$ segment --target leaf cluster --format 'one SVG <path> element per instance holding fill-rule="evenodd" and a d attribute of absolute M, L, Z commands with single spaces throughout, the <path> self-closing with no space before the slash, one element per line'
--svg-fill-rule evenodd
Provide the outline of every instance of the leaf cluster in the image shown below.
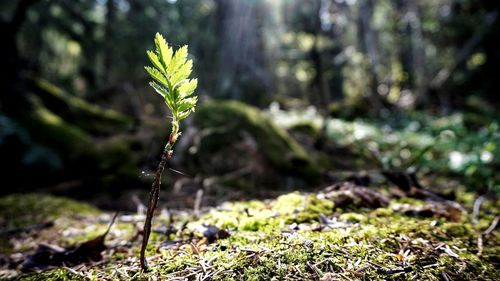
<path fill-rule="evenodd" d="M 188 79 L 192 71 L 192 60 L 187 60 L 188 52 L 188 47 L 185 45 L 174 52 L 173 48 L 168 44 L 161 34 L 157 33 L 155 37 L 155 41 L 156 51 L 148 50 L 147 54 L 153 66 L 146 66 L 145 69 L 154 80 L 149 83 L 155 90 L 159 94 L 164 98 L 165 104 L 169 107 L 172 112 L 173 118 L 173 122 L 177 122 L 187 117 L 190 113 L 194 111 L 197 101 L 197 96 L 192 96 L 197 86 L 197 79 Z"/>

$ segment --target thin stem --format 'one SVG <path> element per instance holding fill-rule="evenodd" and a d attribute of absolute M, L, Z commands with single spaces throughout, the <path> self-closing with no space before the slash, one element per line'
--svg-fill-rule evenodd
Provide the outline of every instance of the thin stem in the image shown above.
<path fill-rule="evenodd" d="M 147 269 L 147 262 L 145 257 L 145 253 L 151 231 L 151 227 L 153 215 L 157 205 L 159 198 L 160 189 L 161 183 L 161 177 L 167 161 L 171 159 L 173 152 L 173 147 L 176 141 L 178 134 L 176 128 L 172 128 L 174 129 L 170 135 L 169 140 L 165 147 L 159 164 L 156 172 L 149 196 L 147 212 L 143 230 L 143 236 L 142 245 L 140 253 L 140 262 L 141 266 L 144 270 Z"/>

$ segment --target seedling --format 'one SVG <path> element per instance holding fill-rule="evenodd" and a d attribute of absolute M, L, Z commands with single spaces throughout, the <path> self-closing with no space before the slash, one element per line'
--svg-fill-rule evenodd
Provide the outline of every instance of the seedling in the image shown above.
<path fill-rule="evenodd" d="M 168 160 L 172 157 L 174 145 L 181 134 L 179 122 L 189 116 L 190 112 L 194 112 L 197 101 L 197 96 L 192 96 L 197 86 L 197 79 L 188 79 L 192 71 L 192 60 L 187 59 L 188 51 L 188 47 L 184 46 L 175 51 L 171 48 L 163 37 L 158 32 L 155 37 L 155 51 L 147 51 L 148 57 L 153 66 L 145 66 L 146 70 L 153 80 L 149 84 L 157 93 L 163 97 L 165 103 L 172 113 L 172 119 L 171 123 L 172 127 L 167 143 L 162 154 L 161 160 L 158 166 L 149 196 L 147 213 L 144 225 L 144 229 L 142 245 L 140 253 L 140 262 L 143 269 L 147 268 L 145 253 L 151 231 L 151 226 L 153 214 L 158 202 L 160 190 L 162 173 Z"/>

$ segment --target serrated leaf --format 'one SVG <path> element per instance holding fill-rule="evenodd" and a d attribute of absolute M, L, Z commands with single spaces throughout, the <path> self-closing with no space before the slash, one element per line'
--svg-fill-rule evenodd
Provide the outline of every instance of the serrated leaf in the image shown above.
<path fill-rule="evenodd" d="M 147 53 L 149 59 L 156 69 L 158 69 L 160 72 L 165 73 L 165 69 L 159 59 L 155 52 L 148 50 Z"/>
<path fill-rule="evenodd" d="M 198 81 L 198 79 L 190 79 L 181 84 L 178 89 L 179 93 L 179 96 L 182 98 L 187 97 L 193 93 L 197 87 Z"/>
<path fill-rule="evenodd" d="M 172 97 L 169 93 L 167 89 L 164 88 L 160 85 L 153 81 L 149 83 L 151 87 L 155 89 L 155 91 L 163 97 L 165 102 L 170 109 L 173 110 L 174 108 L 174 103 Z"/>
<path fill-rule="evenodd" d="M 188 52 L 187 46 L 180 47 L 175 53 L 162 36 L 158 33 L 155 38 L 156 52 L 148 51 L 147 54 L 151 62 L 153 67 L 150 66 L 144 67 L 153 80 L 150 84 L 155 90 L 159 94 L 164 98 L 165 104 L 171 109 L 173 116 L 173 122 L 177 122 L 187 117 L 190 113 L 194 111 L 197 101 L 197 96 L 190 97 L 194 92 L 198 83 L 197 79 L 188 79 L 192 71 L 193 64 L 192 60 L 187 60 Z"/>
<path fill-rule="evenodd" d="M 172 59 L 169 64 L 167 69 L 167 73 L 172 74 L 180 67 L 185 63 L 188 53 L 188 48 L 185 44 L 175 52 Z"/>
<path fill-rule="evenodd" d="M 149 83 L 150 86 L 155 89 L 156 92 L 160 95 L 165 98 L 166 95 L 168 95 L 168 90 L 167 90 L 161 86 L 156 83 L 156 82 L 153 81 Z"/>
<path fill-rule="evenodd" d="M 145 68 L 147 72 L 148 72 L 150 76 L 164 87 L 169 87 L 169 84 L 167 78 L 159 71 L 155 68 L 154 68 L 147 66 Z"/>
<path fill-rule="evenodd" d="M 172 92 L 172 97 L 175 103 L 177 104 L 179 100 L 179 93 L 178 88 L 174 87 L 173 94 Z"/>
<path fill-rule="evenodd" d="M 197 97 L 190 97 L 192 98 L 187 98 L 180 101 L 177 105 L 177 109 L 179 112 L 183 112 L 187 110 L 190 110 L 194 108 L 197 102 Z"/>
<path fill-rule="evenodd" d="M 162 64 L 165 70 L 167 69 L 171 62 L 173 53 L 173 49 L 172 48 L 168 46 L 168 44 L 161 34 L 157 33 L 156 32 L 155 40 L 156 48 L 156 52 L 158 53 L 160 61 Z"/>
<path fill-rule="evenodd" d="M 188 112 L 183 112 L 179 113 L 177 119 L 180 121 L 188 117 L 191 112 L 192 111 L 186 111 Z"/>
<path fill-rule="evenodd" d="M 171 82 L 172 84 L 177 86 L 178 83 L 188 78 L 192 71 L 192 60 L 188 60 L 173 74 L 171 78 Z"/>

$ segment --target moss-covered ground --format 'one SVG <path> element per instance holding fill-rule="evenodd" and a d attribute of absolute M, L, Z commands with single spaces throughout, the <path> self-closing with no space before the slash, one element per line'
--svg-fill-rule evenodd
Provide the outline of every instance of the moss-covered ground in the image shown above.
<path fill-rule="evenodd" d="M 138 259 L 144 217 L 142 213 L 121 213 L 105 240 L 107 247 L 101 259 L 74 265 L 41 266 L 36 270 L 22 265 L 41 243 L 65 248 L 83 243 L 104 234 L 114 215 L 70 199 L 39 194 L 10 195 L 0 198 L 0 280 L 323 280 L 500 280 L 500 235 L 498 231 L 500 212 L 498 201 L 499 188 L 500 128 L 497 121 L 470 124 L 469 117 L 459 114 L 438 118 L 417 115 L 392 117 L 380 124 L 364 120 L 347 121 L 333 118 L 322 119 L 317 112 L 273 110 L 265 112 L 237 103 L 229 102 L 219 104 L 209 103 L 198 111 L 194 122 L 205 137 L 190 149 L 189 159 L 202 159 L 193 171 L 207 177 L 221 171 L 235 177 L 221 177 L 228 187 L 241 186 L 238 190 L 276 188 L 282 195 L 266 200 L 232 201 L 205 207 L 199 212 L 175 209 L 157 212 L 148 249 L 149 272 L 140 270 Z M 306 172 L 306 176 L 321 173 L 336 179 L 344 179 L 343 174 L 364 169 L 373 180 L 369 188 L 361 188 L 348 184 L 316 191 L 294 192 L 279 190 L 280 185 L 263 185 L 257 180 L 246 189 L 235 180 L 247 182 L 257 173 L 271 167 L 270 179 L 281 175 L 288 182 L 281 168 L 289 172 Z M 396 191 L 383 177 L 381 171 L 408 171 L 417 169 L 420 183 L 452 201 L 429 201 L 403 190 Z M 160 204 L 174 206 L 175 195 L 165 190 Z M 205 197 L 216 190 L 216 185 L 208 185 Z M 234 168 L 241 168 L 247 177 L 232 173 Z M 300 181 L 290 181 L 289 186 L 300 187 Z M 234 124 L 226 125 L 225 119 L 234 120 Z M 246 167 L 256 158 L 256 166 Z M 263 183 L 282 183 L 275 179 Z M 236 144 L 221 141 L 235 140 Z"/>
<path fill-rule="evenodd" d="M 142 222 L 142 215 L 122 213 L 106 239 L 107 248 L 102 261 L 86 263 L 70 267 L 49 268 L 40 272 L 21 273 L 19 262 L 35 249 L 39 243 L 45 243 L 66 246 L 86 241 L 103 233 L 112 217 L 87 205 L 66 199 L 42 195 L 14 195 L 0 199 L 0 217 L 3 228 L 24 227 L 40 221 L 54 220 L 54 226 L 47 229 L 30 231 L 1 237 L 2 266 L 0 279 L 31 280 L 386 280 L 499 280 L 500 234 L 495 230 L 486 232 L 499 213 L 496 203 L 485 200 L 477 215 L 477 222 L 473 223 L 472 205 L 473 195 L 460 192 L 458 201 L 464 208 L 460 216 L 452 221 L 435 213 L 421 218 L 401 211 L 401 207 L 424 206 L 429 203 L 415 199 L 391 199 L 388 206 L 372 209 L 348 205 L 341 208 L 335 206 L 334 195 L 327 196 L 323 193 L 306 193 L 292 192 L 272 200 L 225 203 L 195 216 L 189 211 L 162 212 L 155 220 L 155 228 L 148 252 L 150 272 L 139 271 L 137 255 L 139 249 L 138 228 Z M 229 231 L 230 237 L 209 243 L 207 237 L 201 233 L 207 224 Z M 167 236 L 165 229 L 173 230 Z"/>

